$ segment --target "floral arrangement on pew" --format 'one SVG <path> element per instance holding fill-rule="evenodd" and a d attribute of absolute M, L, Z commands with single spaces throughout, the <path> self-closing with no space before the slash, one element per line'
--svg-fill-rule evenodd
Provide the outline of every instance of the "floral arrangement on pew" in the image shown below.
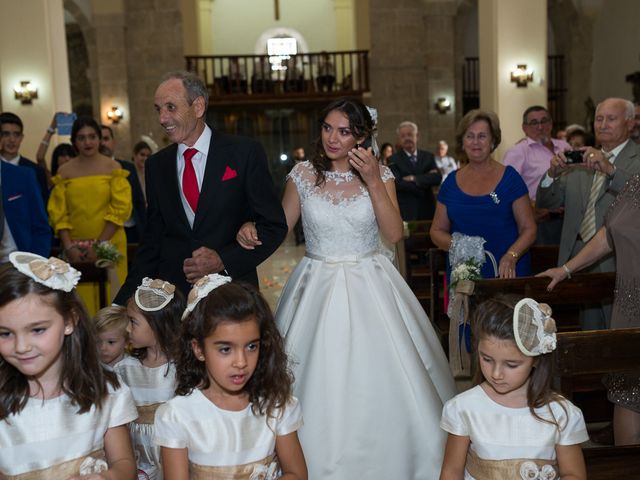
<path fill-rule="evenodd" d="M 449 261 L 452 268 L 450 280 L 450 301 L 447 313 L 450 319 L 449 338 L 449 359 L 450 367 L 455 378 L 471 378 L 471 332 L 469 322 L 469 296 L 473 294 L 475 281 L 481 279 L 481 269 L 487 255 L 491 260 L 497 272 L 497 268 L 494 257 L 489 252 L 485 252 L 484 246 L 485 240 L 481 237 L 464 235 L 456 232 L 452 234 L 451 244 L 449 250 Z"/>

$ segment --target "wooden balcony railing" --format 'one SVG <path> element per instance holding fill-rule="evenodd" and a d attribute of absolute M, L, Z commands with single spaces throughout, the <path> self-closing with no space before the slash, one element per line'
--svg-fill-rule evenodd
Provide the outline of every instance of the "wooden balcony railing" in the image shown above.
<path fill-rule="evenodd" d="M 331 96 L 357 96 L 369 91 L 368 50 L 308 53 L 295 55 L 274 64 L 270 63 L 270 57 L 266 55 L 200 56 L 186 56 L 186 69 L 197 73 L 204 81 L 213 100 L 250 101 L 259 99 L 268 100 L 322 97 Z"/>

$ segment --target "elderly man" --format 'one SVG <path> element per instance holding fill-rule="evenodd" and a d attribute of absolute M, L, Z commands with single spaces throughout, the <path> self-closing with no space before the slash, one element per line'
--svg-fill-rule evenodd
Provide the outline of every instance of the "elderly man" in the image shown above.
<path fill-rule="evenodd" d="M 401 149 L 389 158 L 389 166 L 395 177 L 398 201 L 402 218 L 406 221 L 417 220 L 432 220 L 435 209 L 435 202 L 432 187 L 440 185 L 442 178 L 435 161 L 434 155 L 429 152 L 417 149 L 418 133 L 418 128 L 416 124 L 406 120 L 398 126 L 396 131 Z"/>
<path fill-rule="evenodd" d="M 165 76 L 155 93 L 154 104 L 161 126 L 173 143 L 149 158 L 145 166 L 148 213 L 143 238 L 126 281 L 115 299 L 116 303 L 123 304 L 133 294 L 143 277 L 161 278 L 175 284 L 185 295 L 193 283 L 206 274 L 225 273 L 236 279 L 258 284 L 256 266 L 273 253 L 283 240 L 287 232 L 286 220 L 268 170 L 265 152 L 259 143 L 251 139 L 226 135 L 209 127 L 204 120 L 208 104 L 208 92 L 202 81 L 191 72 L 171 72 Z M 236 234 L 241 225 L 248 220 L 254 221 L 262 244 L 253 250 L 245 250 L 236 241 Z"/>
<path fill-rule="evenodd" d="M 635 107 L 634 126 L 631 132 L 631 138 L 636 144 L 640 144 L 640 102 L 636 102 Z"/>
<path fill-rule="evenodd" d="M 606 211 L 624 185 L 631 176 L 640 172 L 640 147 L 628 138 L 634 122 L 634 107 L 631 102 L 618 98 L 608 98 L 598 105 L 596 109 L 594 126 L 597 143 L 601 145 L 602 151 L 588 146 L 584 152 L 582 164 L 567 164 L 565 154 L 559 153 L 552 158 L 550 167 L 540 183 L 537 193 L 537 200 L 541 206 L 561 204 L 565 212 L 559 251 L 558 265 L 564 265 L 568 259 L 577 254 L 603 224 Z M 611 314 L 611 304 L 599 305 L 581 311 L 580 319 L 583 329 L 600 329 L 608 327 Z M 596 263 L 588 270 L 592 272 L 615 271 L 615 259 L 609 255 Z"/>

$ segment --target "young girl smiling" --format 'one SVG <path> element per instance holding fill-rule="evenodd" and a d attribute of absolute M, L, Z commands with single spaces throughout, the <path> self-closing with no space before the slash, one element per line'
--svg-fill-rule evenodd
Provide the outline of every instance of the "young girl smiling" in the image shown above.
<path fill-rule="evenodd" d="M 100 364 L 93 329 L 74 287 L 81 275 L 66 263 L 54 258 L 48 259 L 24 252 L 12 252 L 9 263 L 0 266 L 0 425 L 0 478 L 111 480 L 134 480 L 135 464 L 127 426 L 137 415 L 129 389 L 118 382 L 116 375 Z"/>

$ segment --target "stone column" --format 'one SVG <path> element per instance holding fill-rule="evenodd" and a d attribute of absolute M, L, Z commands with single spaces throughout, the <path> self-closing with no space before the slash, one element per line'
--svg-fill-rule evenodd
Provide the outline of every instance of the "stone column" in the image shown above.
<path fill-rule="evenodd" d="M 132 119 L 131 132 L 132 143 L 137 142 L 142 134 L 151 134 L 160 147 L 165 146 L 168 142 L 153 110 L 154 93 L 162 76 L 169 71 L 185 68 L 183 41 L 181 4 L 180 0 L 125 0 L 125 16 L 127 49 L 123 57 L 126 61 L 131 115 Z"/>
<path fill-rule="evenodd" d="M 96 43 L 97 73 L 97 78 L 93 79 L 98 89 L 100 97 L 98 108 L 93 114 L 99 122 L 109 126 L 113 129 L 116 142 L 115 157 L 122 159 L 131 159 L 131 126 L 135 120 L 130 109 L 127 72 L 125 32 L 125 17 L 122 5 L 117 2 L 94 2 L 93 23 Z M 117 123 L 113 123 L 108 119 L 107 113 L 113 106 L 118 106 L 124 111 L 124 118 Z"/>
<path fill-rule="evenodd" d="M 462 102 L 455 102 L 455 19 L 458 3 L 454 0 L 425 0 L 426 6 L 425 26 L 426 34 L 426 42 L 424 46 L 427 67 L 426 72 L 427 89 L 430 94 L 427 100 L 427 125 L 420 125 L 421 131 L 426 131 L 427 135 L 421 135 L 420 144 L 422 148 L 436 153 L 438 140 L 445 140 L 450 146 L 450 154 L 454 153 L 454 141 L 456 122 L 456 106 Z M 443 97 L 449 100 L 451 104 L 451 109 L 445 113 L 439 113 L 435 108 L 436 99 Z"/>
<path fill-rule="evenodd" d="M 380 144 L 386 141 L 395 143 L 396 139 L 395 129 L 401 121 L 410 120 L 418 124 L 421 132 L 421 140 L 425 140 L 425 134 L 428 123 L 428 116 L 430 92 L 427 77 L 427 56 L 425 52 L 427 37 L 425 26 L 425 4 L 423 0 L 370 0 L 370 22 L 371 38 L 370 61 L 371 102 L 379 111 L 379 131 L 378 140 Z M 425 144 L 420 142 L 419 147 L 424 148 Z"/>

